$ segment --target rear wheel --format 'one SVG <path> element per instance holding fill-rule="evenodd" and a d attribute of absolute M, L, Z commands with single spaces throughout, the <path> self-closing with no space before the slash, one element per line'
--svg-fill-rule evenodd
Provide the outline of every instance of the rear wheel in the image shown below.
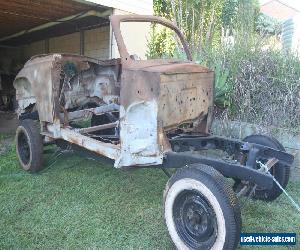
<path fill-rule="evenodd" d="M 284 147 L 274 138 L 263 135 L 251 135 L 246 137 L 243 141 L 251 143 L 259 144 L 265 146 L 282 151 L 285 151 Z M 252 196 L 254 199 L 258 199 L 267 201 L 271 201 L 276 199 L 277 197 L 281 195 L 282 191 L 274 181 L 273 183 L 273 187 L 270 189 L 265 189 L 258 187 L 256 189 Z M 281 185 L 284 189 L 287 185 L 289 180 L 290 172 L 290 166 L 286 166 L 278 163 L 272 167 L 269 171 Z M 263 159 L 257 159 L 263 163 L 267 163 L 267 160 Z M 257 165 L 257 169 L 261 166 Z"/>
<path fill-rule="evenodd" d="M 232 189 L 223 176 L 217 171 L 209 166 L 198 164 L 194 164 L 189 167 L 180 169 L 172 176 L 167 184 L 164 194 L 164 211 L 165 221 L 170 235 L 175 245 L 179 249 L 214 249 L 218 250 L 222 249 L 230 250 L 235 249 L 238 243 L 241 225 L 241 216 L 238 201 Z"/>
<path fill-rule="evenodd" d="M 27 120 L 22 120 L 16 131 L 16 150 L 19 161 L 22 168 L 26 171 L 32 172 L 36 172 L 42 169 L 43 161 L 42 157 L 43 147 L 43 141 L 37 121 L 26 119 Z"/>
<path fill-rule="evenodd" d="M 243 141 L 254 143 L 262 145 L 282 151 L 285 151 L 284 147 L 274 138 L 268 136 L 262 135 L 251 135 L 246 137 Z M 279 163 L 277 163 L 271 168 L 269 172 L 271 173 L 284 189 L 287 185 L 289 181 L 290 175 L 290 166 L 285 166 Z M 269 201 L 275 200 L 276 198 L 282 194 L 282 191 L 274 181 L 273 183 L 273 187 L 270 189 L 263 189 L 259 187 L 255 190 L 254 197 L 256 199 L 264 200 Z M 265 163 L 268 162 L 264 159 L 258 159 L 262 162 Z"/>

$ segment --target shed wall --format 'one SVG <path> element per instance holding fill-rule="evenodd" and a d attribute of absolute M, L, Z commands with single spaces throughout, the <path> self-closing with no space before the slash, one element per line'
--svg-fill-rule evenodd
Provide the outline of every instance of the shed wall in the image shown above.
<path fill-rule="evenodd" d="M 32 43 L 28 45 L 23 46 L 24 54 L 24 60 L 26 61 L 31 57 L 38 54 L 51 53 L 63 53 L 80 54 L 80 32 L 74 33 L 62 36 L 50 38 L 49 41 L 49 51 L 46 51 L 46 41 L 44 40 Z M 110 31 L 108 26 L 98 28 L 84 31 L 84 55 L 95 58 L 100 59 L 109 59 L 109 37 Z"/>

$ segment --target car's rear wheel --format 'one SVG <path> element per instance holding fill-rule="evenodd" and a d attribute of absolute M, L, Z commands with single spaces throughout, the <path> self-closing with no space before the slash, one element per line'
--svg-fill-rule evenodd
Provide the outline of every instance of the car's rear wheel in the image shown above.
<path fill-rule="evenodd" d="M 285 151 L 284 147 L 274 138 L 268 136 L 262 135 L 252 135 L 245 137 L 243 141 L 251 143 L 259 144 L 265 146 L 282 151 Z M 281 195 L 282 191 L 274 181 L 272 189 L 266 189 L 259 187 L 256 188 L 254 194 L 253 192 L 252 198 L 261 200 L 270 201 L 274 201 L 277 197 Z M 284 189 L 287 185 L 289 180 L 290 172 L 290 166 L 286 166 L 279 163 L 276 163 L 269 171 L 281 185 Z M 257 159 L 263 163 L 267 163 L 267 160 L 263 159 Z M 241 189 L 240 184 L 235 186 Z M 257 164 L 257 168 L 260 168 L 259 164 Z"/>
<path fill-rule="evenodd" d="M 22 168 L 26 171 L 32 172 L 36 172 L 42 169 L 43 163 L 42 155 L 43 151 L 43 140 L 40 131 L 39 126 L 37 121 L 26 119 L 27 120 L 22 120 L 16 131 L 16 150 L 19 161 Z"/>
<path fill-rule="evenodd" d="M 164 195 L 164 211 L 165 221 L 170 235 L 175 245 L 179 249 L 214 249 L 218 250 L 222 249 L 231 250 L 235 249 L 238 243 L 241 225 L 241 216 L 238 201 L 232 189 L 223 176 L 217 171 L 209 166 L 198 164 L 194 164 L 189 167 L 180 169 L 172 176 L 167 184 Z"/>

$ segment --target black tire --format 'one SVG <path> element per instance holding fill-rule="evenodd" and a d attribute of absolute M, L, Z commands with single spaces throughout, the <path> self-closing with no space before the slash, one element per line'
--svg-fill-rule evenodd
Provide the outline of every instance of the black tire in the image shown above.
<path fill-rule="evenodd" d="M 22 120 L 16 131 L 16 151 L 21 167 L 26 171 L 33 172 L 31 173 L 37 172 L 42 169 L 43 163 L 42 152 L 43 154 L 43 140 L 41 135 L 39 126 L 38 122 L 30 119 Z"/>
<path fill-rule="evenodd" d="M 206 250 L 210 249 L 227 250 L 231 250 L 236 249 L 240 237 L 241 223 L 241 216 L 239 203 L 234 192 L 223 176 L 217 171 L 210 166 L 199 164 L 193 164 L 188 167 L 180 169 L 171 177 L 166 186 L 164 194 L 164 215 L 166 226 L 175 246 L 179 249 L 197 249 Z"/>
<path fill-rule="evenodd" d="M 251 135 L 246 137 L 243 141 L 251 143 L 259 144 L 265 146 L 276 149 L 281 151 L 285 151 L 284 147 L 274 138 L 268 136 L 262 135 Z M 263 200 L 268 201 L 272 201 L 274 200 L 282 194 L 282 191 L 274 181 L 272 189 L 264 189 L 257 187 L 252 197 L 255 199 Z M 269 172 L 270 172 L 281 185 L 284 189 L 287 185 L 289 180 L 290 174 L 290 166 L 286 166 L 278 163 L 272 167 Z"/>

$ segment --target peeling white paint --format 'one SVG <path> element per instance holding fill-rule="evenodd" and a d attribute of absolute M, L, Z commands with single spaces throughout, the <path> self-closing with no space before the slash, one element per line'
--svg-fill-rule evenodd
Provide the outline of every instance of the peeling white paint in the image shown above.
<path fill-rule="evenodd" d="M 73 129 L 65 128 L 61 128 L 60 129 L 59 124 L 49 124 L 47 127 L 48 131 L 52 133 L 54 137 L 54 139 L 56 139 L 60 138 L 73 144 L 80 146 L 98 154 L 103 155 L 111 159 L 116 159 L 119 155 L 120 150 L 118 145 L 111 144 L 109 143 L 105 143 L 94 139 L 80 134 Z"/>
<path fill-rule="evenodd" d="M 25 112 L 25 108 L 31 105 L 31 104 L 35 104 L 36 103 L 36 99 L 33 97 L 31 98 L 30 98 L 19 100 L 18 104 L 17 113 L 19 115 Z"/>
<path fill-rule="evenodd" d="M 123 166 L 142 165 L 157 165 L 162 164 L 163 156 L 159 149 L 158 141 L 157 120 L 157 111 L 158 108 L 156 100 L 150 101 L 133 102 L 125 111 L 123 106 L 120 107 L 120 127 L 121 149 L 120 157 L 115 162 L 115 167 L 119 168 Z"/>

